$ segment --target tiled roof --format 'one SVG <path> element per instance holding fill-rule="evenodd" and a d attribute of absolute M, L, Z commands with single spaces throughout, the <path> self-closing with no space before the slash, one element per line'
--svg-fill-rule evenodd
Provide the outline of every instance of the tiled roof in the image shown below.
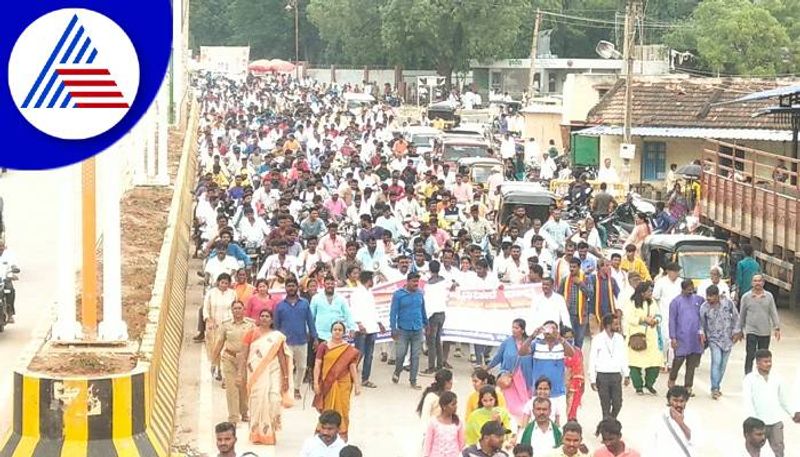
<path fill-rule="evenodd" d="M 751 93 L 772 89 L 797 83 L 797 81 L 783 81 L 755 79 L 681 78 L 644 78 L 633 82 L 632 122 L 633 126 L 662 127 L 752 128 L 781 129 L 788 127 L 777 122 L 772 116 L 752 117 L 753 113 L 764 108 L 777 105 L 777 99 L 771 99 L 720 105 L 715 104 L 736 99 Z M 603 125 L 622 125 L 624 121 L 625 84 L 623 78 L 619 80 L 590 111 L 587 116 L 588 123 Z"/>

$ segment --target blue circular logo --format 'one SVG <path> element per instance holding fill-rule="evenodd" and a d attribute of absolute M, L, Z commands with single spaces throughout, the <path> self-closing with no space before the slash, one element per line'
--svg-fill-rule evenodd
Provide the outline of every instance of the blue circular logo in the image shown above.
<path fill-rule="evenodd" d="M 0 72 L 4 78 L 1 106 L 7 141 L 0 153 L 0 167 L 16 169 L 49 169 L 76 163 L 105 150 L 131 130 L 145 113 L 155 98 L 166 73 L 172 45 L 172 13 L 170 0 L 147 0 L 143 2 L 112 2 L 90 1 L 67 4 L 63 2 L 19 2 L 8 5 L 2 19 L 0 56 L 8 65 L 7 72 Z"/>

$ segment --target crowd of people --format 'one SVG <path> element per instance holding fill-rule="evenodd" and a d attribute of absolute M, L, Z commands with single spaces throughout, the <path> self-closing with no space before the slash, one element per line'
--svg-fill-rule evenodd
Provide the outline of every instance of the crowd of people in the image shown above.
<path fill-rule="evenodd" d="M 305 442 L 302 457 L 361 456 L 349 441 L 351 396 L 379 386 L 371 377 L 375 360 L 395 366 L 390 380 L 397 385 L 407 369 L 410 388 L 421 392 L 416 412 L 420 416 L 419 451 L 423 457 L 589 456 L 582 425 L 591 424 L 603 443 L 591 456 L 639 456 L 622 439 L 623 387 L 631 384 L 637 395 L 664 395 L 667 405 L 654 414 L 646 456 L 698 456 L 703 433 L 687 402 L 696 395 L 693 376 L 705 351 L 711 354 L 711 398 L 721 398 L 727 360 L 736 342 L 746 340 L 744 440 L 735 443 L 737 455 L 784 457 L 783 420 L 800 421 L 800 392 L 792 391 L 771 370 L 770 338 L 781 339 L 774 297 L 764 289 L 764 277 L 751 265 L 752 249 L 746 245 L 735 269 L 739 295 L 735 301 L 717 266 L 701 285 L 681 277 L 681 265 L 668 263 L 654 281 L 638 250 L 647 232 L 631 234 L 622 253 L 605 254 L 592 224 L 575 230 L 554 206 L 547 220 L 531 219 L 521 206 L 501 228 L 490 222 L 499 202 L 498 188 L 506 178 L 501 170 L 484 184 L 471 183 L 468 174 L 443 162 L 437 150 L 420 156 L 401 132 L 406 123 L 385 103 L 352 109 L 343 104 L 341 94 L 365 88 L 321 84 L 288 76 L 269 76 L 237 81 L 201 74 L 194 81 L 201 108 L 195 219 L 196 255 L 204 259 L 203 275 L 208 286 L 198 313 L 197 343 L 205 343 L 217 378 L 226 392 L 228 420 L 216 428 L 220 456 L 235 456 L 236 424 L 246 423 L 249 441 L 274 446 L 283 427 L 282 410 L 303 399 L 301 387 L 307 382 L 313 391 L 313 405 L 320 413 L 316 433 Z M 457 289 L 493 290 L 516 284 L 535 284 L 531 307 L 510 324 L 508 339 L 498 347 L 443 342 L 447 296 Z M 470 359 L 474 391 L 467 399 L 456 398 L 450 357 Z M 378 314 L 372 290 L 375 285 L 397 283 L 387 318 Z M 588 388 L 600 398 L 601 417 L 585 417 L 580 408 Z M 659 393 L 654 385 L 661 374 L 668 375 L 668 391 Z M 382 334 L 391 334 L 391 342 L 376 344 Z M 433 377 L 426 388 L 418 377 Z"/>

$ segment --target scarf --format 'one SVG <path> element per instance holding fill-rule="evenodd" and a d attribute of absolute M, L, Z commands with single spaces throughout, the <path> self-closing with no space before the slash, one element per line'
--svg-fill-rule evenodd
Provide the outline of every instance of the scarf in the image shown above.
<path fill-rule="evenodd" d="M 583 290 L 578 286 L 577 307 L 578 324 L 582 325 L 584 324 L 585 302 L 585 296 Z M 565 301 L 569 304 L 571 301 L 572 287 L 574 284 L 573 276 L 571 274 L 565 279 L 564 294 Z M 585 276 L 582 270 L 579 274 L 580 281 L 584 281 Z"/>
<path fill-rule="evenodd" d="M 596 275 L 595 282 L 596 280 L 595 304 L 594 310 L 595 316 L 598 321 L 601 321 L 602 317 L 602 309 L 601 305 L 603 292 L 601 279 L 599 275 Z M 615 298 L 613 292 L 613 286 L 611 280 L 611 274 L 605 279 L 607 295 L 608 293 L 610 311 L 613 315 L 616 311 Z"/>

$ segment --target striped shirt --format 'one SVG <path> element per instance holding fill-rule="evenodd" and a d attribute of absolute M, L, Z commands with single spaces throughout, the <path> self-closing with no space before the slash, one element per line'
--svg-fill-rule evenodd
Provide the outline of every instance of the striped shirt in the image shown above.
<path fill-rule="evenodd" d="M 551 397 L 557 397 L 566 394 L 564 375 L 565 368 L 564 357 L 564 346 L 560 343 L 556 343 L 550 348 L 543 336 L 539 336 L 531 344 L 531 355 L 533 359 L 533 366 L 531 380 L 535 383 L 536 380 L 543 376 L 550 380 L 552 388 L 551 393 Z M 529 386 L 530 390 L 535 392 L 535 386 Z"/>

